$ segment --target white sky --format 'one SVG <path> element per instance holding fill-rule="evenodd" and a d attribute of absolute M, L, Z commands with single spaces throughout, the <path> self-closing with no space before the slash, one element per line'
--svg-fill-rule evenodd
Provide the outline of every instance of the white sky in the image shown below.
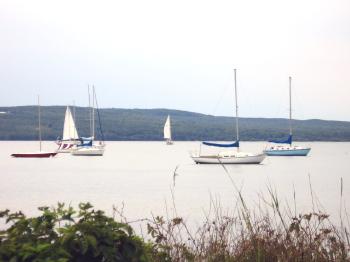
<path fill-rule="evenodd" d="M 240 115 L 246 117 L 288 117 L 288 75 L 293 76 L 293 113 L 295 118 L 306 119 L 315 118 L 345 120 L 350 120 L 350 0 L 292 0 L 197 1 L 185 0 L 169 1 L 163 0 L 133 1 L 94 1 L 80 0 L 72 1 L 0 0 L 0 106 L 35 104 L 36 95 L 40 94 L 42 103 L 46 105 L 63 105 L 75 103 L 84 107 L 88 103 L 87 84 L 92 84 L 96 86 L 100 107 L 137 108 L 172 108 L 218 115 L 233 115 L 233 68 L 238 68 L 238 86 Z"/>

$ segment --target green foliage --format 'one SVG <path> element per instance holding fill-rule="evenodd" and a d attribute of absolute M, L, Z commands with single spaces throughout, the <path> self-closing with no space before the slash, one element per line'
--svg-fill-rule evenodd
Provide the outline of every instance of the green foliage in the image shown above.
<path fill-rule="evenodd" d="M 230 117 L 223 117 L 200 114 L 177 110 L 159 109 L 107 109 L 100 109 L 101 119 L 106 140 L 147 140 L 154 141 L 163 139 L 163 126 L 169 113 L 172 117 L 173 136 L 175 140 L 189 141 L 194 140 L 230 140 L 235 139 L 234 120 Z M 0 140 L 38 140 L 37 123 L 37 106 L 22 106 L 20 107 L 1 107 L 0 110 L 9 113 L 0 115 Z M 339 121 L 307 120 L 293 120 L 294 139 L 306 141 L 350 141 L 350 123 Z M 288 136 L 288 119 L 240 118 L 240 126 L 241 140 L 264 141 L 274 138 L 282 138 Z M 44 140 L 53 140 L 62 135 L 65 106 L 43 106 L 41 110 L 42 114 L 42 135 Z M 76 107 L 74 111 L 79 135 L 84 136 L 89 136 L 89 108 Z"/>
<path fill-rule="evenodd" d="M 11 213 L 7 210 L 0 213 L 0 217 L 6 220 L 6 223 L 10 225 L 8 229 L 0 231 L 0 261 L 83 261 L 87 262 L 92 261 L 150 261 L 149 254 L 157 255 L 150 245 L 146 245 L 140 238 L 133 234 L 132 228 L 126 224 L 117 222 L 112 218 L 105 215 L 104 212 L 99 210 L 95 211 L 89 203 L 79 205 L 78 212 L 71 207 L 67 207 L 63 204 L 58 204 L 57 208 L 53 208 L 43 207 L 39 208 L 41 215 L 37 217 L 29 218 L 20 212 L 15 213 Z"/>
<path fill-rule="evenodd" d="M 21 262 L 43 261 L 74 262 L 115 261 L 136 262 L 161 262 L 206 261 L 210 262 L 225 261 L 350 261 L 350 247 L 348 230 L 344 227 L 338 229 L 331 223 L 327 214 L 314 212 L 291 216 L 286 214 L 275 216 L 282 212 L 277 205 L 268 205 L 274 212 L 262 209 L 257 213 L 247 208 L 242 199 L 236 213 L 230 215 L 224 214 L 219 206 L 214 206 L 213 216 L 207 215 L 203 225 L 197 225 L 193 232 L 182 217 L 167 218 L 156 216 L 147 221 L 147 232 L 153 241 L 146 243 L 134 234 L 130 225 L 118 222 L 114 219 L 105 215 L 102 211 L 96 210 L 88 203 L 82 203 L 77 210 L 59 203 L 56 208 L 40 207 L 40 216 L 29 218 L 20 212 L 12 213 L 8 210 L 0 212 L 0 219 L 4 220 L 9 225 L 7 229 L 0 231 L 0 261 Z"/>

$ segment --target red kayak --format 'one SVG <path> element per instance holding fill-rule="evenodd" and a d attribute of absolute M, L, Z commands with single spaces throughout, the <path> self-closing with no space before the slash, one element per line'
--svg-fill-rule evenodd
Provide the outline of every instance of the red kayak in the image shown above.
<path fill-rule="evenodd" d="M 34 152 L 32 153 L 19 153 L 11 154 L 12 157 L 21 158 L 48 158 L 53 157 L 58 153 L 56 152 Z"/>

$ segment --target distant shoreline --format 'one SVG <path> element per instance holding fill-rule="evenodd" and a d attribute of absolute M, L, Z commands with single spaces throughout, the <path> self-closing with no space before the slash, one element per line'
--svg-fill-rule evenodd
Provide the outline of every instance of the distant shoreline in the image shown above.
<path fill-rule="evenodd" d="M 99 110 L 102 126 L 102 131 L 97 127 L 95 131 L 97 140 L 102 139 L 102 132 L 105 141 L 163 141 L 163 127 L 166 119 L 169 114 L 172 120 L 172 132 L 174 141 L 231 141 L 235 139 L 235 123 L 232 117 L 208 115 L 180 110 L 162 109 L 127 109 L 105 108 Z M 0 141 L 34 141 L 38 139 L 38 131 L 37 106 L 19 106 L 17 107 L 0 107 L 0 112 L 12 112 L 10 113 L 0 114 Z M 318 142 L 345 142 L 350 141 L 350 122 L 343 121 L 310 119 L 312 120 L 292 120 L 293 140 L 303 142 L 313 141 Z M 289 135 L 289 119 L 277 118 L 239 118 L 240 141 L 267 141 L 273 139 L 283 139 Z M 66 106 L 43 106 L 41 112 L 42 140 L 54 141 L 62 135 L 64 118 Z M 90 137 L 90 109 L 86 107 L 74 107 L 73 113 L 79 136 Z M 96 118 L 96 128 L 98 123 Z"/>
<path fill-rule="evenodd" d="M 188 113 L 198 115 L 211 117 L 226 118 L 235 118 L 231 115 L 215 115 L 207 113 L 197 112 L 180 109 L 158 108 L 126 108 L 108 107 L 104 107 L 98 109 L 102 111 L 109 110 L 142 111 L 160 111 L 179 112 Z M 339 122 L 350 123 L 350 120 L 331 119 L 311 118 L 307 118 L 303 119 L 299 118 L 294 118 L 293 121 L 320 121 L 335 122 Z M 37 105 L 20 105 L 18 106 L 0 106 L 0 115 L 4 115 L 13 113 L 9 110 L 1 111 L 1 110 L 13 108 L 13 109 L 18 108 L 37 108 Z M 254 119 L 277 120 L 288 120 L 284 117 L 260 117 L 250 116 L 248 117 L 240 116 L 239 119 Z M 66 105 L 44 105 L 40 107 L 44 109 L 47 108 L 66 108 Z M 79 109 L 89 109 L 85 106 L 73 106 L 69 105 L 69 107 Z"/>

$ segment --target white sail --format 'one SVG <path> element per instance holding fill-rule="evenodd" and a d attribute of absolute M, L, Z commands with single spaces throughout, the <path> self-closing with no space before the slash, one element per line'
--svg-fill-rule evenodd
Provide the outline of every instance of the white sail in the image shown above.
<path fill-rule="evenodd" d="M 171 132 L 171 125 L 170 116 L 168 116 L 166 122 L 164 126 L 164 139 L 170 140 L 172 139 Z"/>
<path fill-rule="evenodd" d="M 69 107 L 67 106 L 64 123 L 63 136 L 63 140 L 77 139 L 79 138 L 75 124 L 72 114 Z"/>

